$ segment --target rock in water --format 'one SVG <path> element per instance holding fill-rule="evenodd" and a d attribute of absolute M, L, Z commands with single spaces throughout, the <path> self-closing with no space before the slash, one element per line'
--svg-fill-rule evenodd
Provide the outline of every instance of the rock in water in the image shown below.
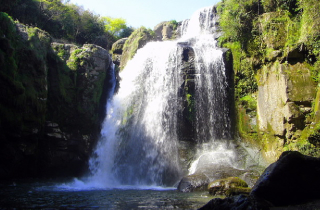
<path fill-rule="evenodd" d="M 318 158 L 302 155 L 301 153 L 294 151 L 284 152 L 279 158 L 279 160 L 269 166 L 264 172 L 258 180 L 252 190 L 251 195 L 252 196 L 266 200 L 277 206 L 288 205 L 302 203 L 308 200 L 320 198 L 320 159 Z"/>
<path fill-rule="evenodd" d="M 181 192 L 192 192 L 198 190 L 205 190 L 210 181 L 208 177 L 204 174 L 200 173 L 201 174 L 195 174 L 184 177 L 180 182 L 177 189 Z"/>
<path fill-rule="evenodd" d="M 249 194 L 249 193 L 251 189 L 249 187 L 248 189 L 248 184 L 244 181 L 237 177 L 227 177 L 229 178 L 214 180 L 216 181 L 211 182 L 208 186 L 209 193 L 212 195 L 224 195 L 241 194 Z"/>

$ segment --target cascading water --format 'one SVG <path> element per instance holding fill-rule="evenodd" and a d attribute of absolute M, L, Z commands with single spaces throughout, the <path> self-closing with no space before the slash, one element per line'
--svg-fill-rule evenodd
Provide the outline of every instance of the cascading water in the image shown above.
<path fill-rule="evenodd" d="M 216 17 L 213 6 L 197 11 L 189 21 L 183 23 L 182 36 L 178 41 L 151 42 L 137 52 L 135 56 L 120 74 L 121 79 L 119 92 L 108 102 L 107 113 L 101 133 L 102 137 L 90 161 L 90 169 L 92 173 L 90 181 L 100 187 L 113 187 L 119 185 L 144 185 L 173 186 L 183 175 L 179 153 L 179 143 L 185 134 L 192 132 L 193 141 L 201 145 L 208 144 L 212 145 L 219 140 L 232 139 L 232 132 L 230 116 L 230 104 L 228 100 L 228 82 L 221 49 L 217 49 L 215 37 L 217 28 L 215 23 Z M 181 117 L 190 121 L 192 131 L 185 132 L 181 128 Z M 225 147 L 220 143 L 216 148 L 223 152 L 230 154 L 226 159 L 229 163 L 233 156 L 229 150 L 220 150 Z M 188 61 L 193 66 L 189 72 L 183 71 L 182 61 Z M 192 166 L 195 172 L 201 162 L 202 153 Z M 221 158 L 219 163 L 226 161 Z M 194 58 L 189 57 L 194 54 Z"/>

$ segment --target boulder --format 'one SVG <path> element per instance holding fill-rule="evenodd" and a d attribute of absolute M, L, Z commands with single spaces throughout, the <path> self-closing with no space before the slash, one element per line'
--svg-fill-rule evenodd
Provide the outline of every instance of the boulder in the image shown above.
<path fill-rule="evenodd" d="M 214 181 L 215 180 L 221 180 L 228 179 L 231 177 L 237 176 L 242 177 L 246 180 L 247 180 L 251 181 L 253 175 L 251 174 L 257 175 L 255 174 L 259 173 L 253 170 L 242 170 L 234 168 L 230 166 L 226 166 L 218 165 L 216 166 L 206 167 L 198 169 L 194 174 L 183 177 L 178 186 L 178 190 L 182 192 L 204 191 L 207 190 L 208 186 L 209 183 Z M 249 185 L 244 181 L 242 182 L 246 183 L 246 187 Z M 240 193 L 236 193 L 236 189 L 234 194 L 238 194 Z M 246 190 L 246 193 L 248 193 L 248 190 Z M 236 178 L 240 180 L 242 179 L 238 178 Z"/>
<path fill-rule="evenodd" d="M 279 160 L 269 166 L 260 177 L 252 190 L 251 195 L 257 198 L 267 200 L 276 206 L 296 204 L 305 202 L 312 199 L 320 199 L 320 159 L 318 158 L 302 155 L 301 153 L 294 151 L 288 151 L 290 152 L 285 152 L 280 156 Z"/>
<path fill-rule="evenodd" d="M 249 188 L 247 183 L 241 179 L 237 177 L 227 177 L 229 178 L 214 180 L 216 181 L 211 182 L 208 186 L 209 193 L 212 195 L 224 195 L 241 194 L 249 194 L 249 193 L 251 189 Z"/>
<path fill-rule="evenodd" d="M 201 173 L 197 174 L 189 175 L 183 178 L 180 182 L 177 189 L 181 192 L 188 192 L 205 190 L 208 185 L 210 181 L 208 177 L 204 174 Z"/>
<path fill-rule="evenodd" d="M 156 35 L 155 39 L 158 41 L 168 40 L 172 38 L 173 34 L 173 25 L 169 22 L 171 21 L 160 22 L 157 26 L 154 27 L 155 37 Z"/>

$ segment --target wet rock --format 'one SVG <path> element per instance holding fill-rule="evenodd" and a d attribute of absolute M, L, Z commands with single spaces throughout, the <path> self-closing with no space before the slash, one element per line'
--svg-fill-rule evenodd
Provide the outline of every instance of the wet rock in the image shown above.
<path fill-rule="evenodd" d="M 229 177 L 241 177 L 245 180 L 248 180 L 251 184 L 251 182 L 255 182 L 257 178 L 255 178 L 259 172 L 252 170 L 242 170 L 234 168 L 230 166 L 216 165 L 218 166 L 205 167 L 197 169 L 197 172 L 194 174 L 186 176 L 180 181 L 178 188 L 179 191 L 184 192 L 190 192 L 203 190 L 203 191 L 207 190 L 208 184 L 216 180 L 226 179 Z M 253 186 L 252 184 L 249 186 Z"/>
<path fill-rule="evenodd" d="M 212 195 L 226 195 L 239 194 L 243 193 L 248 195 L 251 189 L 249 188 L 247 183 L 241 179 L 237 177 L 227 177 L 229 178 L 214 180 L 216 181 L 211 182 L 208 186 L 209 193 Z"/>
<path fill-rule="evenodd" d="M 125 43 L 128 38 L 123 38 L 115 42 L 112 46 L 111 53 L 112 51 L 112 59 L 114 63 L 115 64 L 119 66 L 120 65 L 121 57 L 123 52 L 123 48 Z"/>
<path fill-rule="evenodd" d="M 178 133 L 179 137 L 182 141 L 186 141 L 193 142 L 195 139 L 195 130 L 194 126 L 195 122 L 195 80 L 194 82 L 195 74 L 195 53 L 193 48 L 189 46 L 182 46 L 182 59 L 180 62 L 183 81 L 180 87 L 179 91 L 179 95 L 181 98 L 180 103 L 180 107 L 178 115 Z"/>
<path fill-rule="evenodd" d="M 190 192 L 199 190 L 205 190 L 210 181 L 208 177 L 204 174 L 200 173 L 199 174 L 195 174 L 184 177 L 180 182 L 177 189 L 181 192 Z"/>
<path fill-rule="evenodd" d="M 319 191 L 320 193 L 320 159 L 318 158 L 302 155 L 301 153 L 294 151 L 285 152 L 280 156 L 279 160 L 272 164 L 266 169 L 252 189 L 251 196 L 269 201 L 276 206 L 295 204 L 304 202 L 308 200 L 320 198 Z"/>

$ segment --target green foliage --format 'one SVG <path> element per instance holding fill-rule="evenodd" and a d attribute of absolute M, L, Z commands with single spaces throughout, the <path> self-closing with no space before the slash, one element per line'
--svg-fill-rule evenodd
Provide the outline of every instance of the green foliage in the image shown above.
<path fill-rule="evenodd" d="M 175 20 L 171 20 L 170 22 L 170 26 L 171 25 L 173 30 L 176 30 L 178 26 L 178 22 Z"/>
<path fill-rule="evenodd" d="M 281 10 L 285 10 L 289 11 L 293 13 L 295 13 L 298 7 L 297 2 L 297 0 L 263 0 L 261 1 L 265 12 L 273 12 Z"/>
<path fill-rule="evenodd" d="M 9 36 L 9 37 L 13 37 L 15 35 L 16 31 L 15 26 L 13 22 L 13 20 L 7 13 L 1 12 L 0 13 L 0 25 L 1 23 L 0 37 Z"/>
<path fill-rule="evenodd" d="M 225 0 L 220 3 L 218 9 L 220 13 L 220 24 L 222 29 L 224 33 L 220 40 L 222 43 L 231 41 L 234 42 L 240 42 L 242 46 L 241 47 L 245 50 L 248 42 L 252 37 L 251 33 L 253 26 L 252 24 L 257 15 L 262 11 L 260 7 L 259 1 L 255 0 L 243 0 L 239 1 L 235 0 Z"/>
<path fill-rule="evenodd" d="M 76 5 L 66 2 L 64 3 L 60 0 L 20 0 L 19 4 L 12 8 L 8 13 L 14 18 L 25 24 L 36 26 L 48 32 L 52 36 L 57 39 L 61 39 L 80 44 L 90 43 L 99 45 L 105 48 L 110 48 L 113 42 L 115 42 L 122 31 L 123 30 L 129 28 L 115 21 L 122 19 L 112 19 L 111 24 L 107 23 L 97 15 Z M 108 26 L 112 30 L 105 31 Z M 121 30 L 118 29 L 119 24 L 122 26 Z M 130 29 L 125 31 L 127 36 Z"/>
<path fill-rule="evenodd" d="M 305 94 L 299 88 L 301 84 L 305 82 L 304 78 L 300 78 L 300 73 L 304 71 L 311 73 L 314 80 L 319 83 L 320 73 L 320 15 L 319 11 L 320 7 L 320 1 L 316 0 L 244 0 L 238 1 L 234 0 L 224 0 L 219 4 L 218 11 L 221 17 L 220 21 L 221 27 L 224 34 L 219 39 L 220 46 L 230 48 L 232 52 L 234 62 L 235 82 L 235 92 L 237 108 L 237 127 L 240 135 L 244 138 L 252 143 L 257 145 L 267 151 L 274 150 L 274 146 L 281 148 L 284 143 L 285 147 L 284 150 L 297 150 L 309 155 L 319 156 L 320 139 L 319 130 L 313 126 L 309 126 L 306 122 L 307 127 L 301 131 L 301 138 L 298 131 L 294 132 L 294 138 L 284 137 L 284 140 L 279 139 L 274 133 L 270 124 L 264 133 L 256 133 L 256 128 L 251 127 L 250 120 L 255 114 L 257 107 L 255 97 L 252 97 L 257 90 L 258 86 L 257 82 L 261 72 L 267 76 L 270 69 L 265 67 L 269 66 L 278 65 L 287 75 L 296 88 L 297 94 Z M 308 122 L 318 122 L 319 118 L 319 112 L 318 95 L 313 110 L 307 118 Z M 302 65 L 296 65 L 298 69 L 291 68 L 290 65 L 301 61 Z"/>
<path fill-rule="evenodd" d="M 133 33 L 134 29 L 133 27 L 127 27 L 123 29 L 122 29 L 120 33 L 119 34 L 119 38 L 127 38 L 128 37 Z"/>
<path fill-rule="evenodd" d="M 253 95 L 248 95 L 246 96 L 245 96 L 241 98 L 240 98 L 239 102 L 240 100 L 241 105 L 245 107 L 250 110 L 256 110 L 257 106 L 257 104 L 256 97 L 253 97 Z"/>
<path fill-rule="evenodd" d="M 262 1 L 254 0 L 243 0 L 239 1 L 231 0 L 224 0 L 219 4 L 218 9 L 220 16 L 220 24 L 224 34 L 219 38 L 219 42 L 222 47 L 230 48 L 233 55 L 235 75 L 236 97 L 240 98 L 257 90 L 256 74 L 257 70 L 267 63 L 276 59 L 286 61 L 289 53 L 298 49 L 299 51 L 307 49 L 310 54 L 309 59 L 314 63 L 314 56 L 317 57 L 320 52 L 320 15 L 316 8 L 320 8 L 320 1 L 310 0 L 266 0 Z M 314 75 L 315 79 L 318 76 Z"/>
<path fill-rule="evenodd" d="M 121 18 L 103 17 L 100 19 L 103 21 L 105 29 L 105 31 L 109 32 L 113 35 L 117 37 L 120 37 L 121 31 L 127 28 L 127 27 L 125 19 Z"/>
<path fill-rule="evenodd" d="M 308 47 L 311 53 L 315 54 L 317 56 L 319 55 L 320 49 L 320 15 L 319 11 L 320 7 L 320 3 L 319 1 L 311 0 L 299 0 L 299 7 L 302 11 L 301 26 L 301 34 L 300 41 L 305 43 Z"/>

